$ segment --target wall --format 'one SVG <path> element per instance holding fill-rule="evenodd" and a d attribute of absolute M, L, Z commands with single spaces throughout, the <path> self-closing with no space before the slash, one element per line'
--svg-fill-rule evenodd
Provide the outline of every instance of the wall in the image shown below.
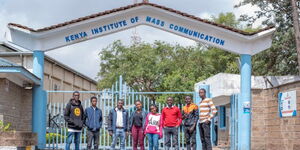
<path fill-rule="evenodd" d="M 253 90 L 253 94 L 252 99 L 253 103 L 252 112 L 252 132 L 251 145 L 253 150 L 300 150 L 300 143 L 299 141 L 300 135 L 300 81 L 277 87 L 279 88 L 275 88 L 264 90 Z M 278 108 L 278 93 L 281 92 L 291 91 L 296 89 L 297 93 L 297 116 L 291 117 L 280 118 Z"/>
<path fill-rule="evenodd" d="M 4 122 L 7 123 L 11 123 L 12 125 L 12 129 L 19 131 L 30 131 L 32 130 L 31 126 L 32 112 L 32 90 L 26 90 L 13 83 L 6 79 L 0 78 L 0 115 Z"/>

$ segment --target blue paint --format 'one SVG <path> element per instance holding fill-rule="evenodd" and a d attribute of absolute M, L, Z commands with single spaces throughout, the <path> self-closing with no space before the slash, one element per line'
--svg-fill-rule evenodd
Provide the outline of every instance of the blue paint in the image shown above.
<path fill-rule="evenodd" d="M 243 139 L 238 141 L 238 149 L 241 150 L 250 150 L 251 148 L 250 142 L 251 138 L 251 113 L 244 113 L 244 104 L 246 103 L 250 103 L 250 111 L 251 109 L 251 55 L 243 54 L 239 57 L 241 57 L 241 64 L 240 68 L 241 76 L 241 80 L 240 84 L 241 88 L 240 94 L 241 96 L 239 100 L 238 109 L 238 139 Z"/>
<path fill-rule="evenodd" d="M 28 71 L 24 68 L 19 66 L 15 67 L 4 67 L 0 68 L 0 73 L 19 73 L 26 78 L 32 81 L 33 82 L 35 83 L 33 84 L 39 85 L 41 84 L 40 79 Z"/>
<path fill-rule="evenodd" d="M 231 95 L 230 99 L 231 109 L 230 114 L 231 112 L 230 121 L 231 121 L 230 126 L 231 130 L 229 131 L 231 131 L 231 135 L 230 140 L 231 140 L 230 145 L 230 150 L 237 150 L 238 148 L 238 113 L 237 108 L 238 110 L 239 95 L 237 94 L 233 94 L 235 95 Z"/>
<path fill-rule="evenodd" d="M 44 68 L 44 52 L 42 51 L 34 51 L 33 56 L 33 74 L 39 78 L 40 78 L 42 84 L 38 85 L 34 85 L 33 90 L 33 94 L 32 99 L 33 97 L 32 106 L 32 128 L 33 132 L 37 133 L 38 139 L 38 143 L 37 148 L 41 149 L 45 148 L 46 140 L 46 102 L 47 104 L 46 97 L 46 93 L 43 89 Z"/>

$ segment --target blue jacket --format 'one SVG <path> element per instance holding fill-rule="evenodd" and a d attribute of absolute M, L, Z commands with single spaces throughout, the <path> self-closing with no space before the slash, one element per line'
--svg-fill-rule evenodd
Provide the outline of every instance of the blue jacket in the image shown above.
<path fill-rule="evenodd" d="M 98 131 L 102 126 L 103 119 L 102 118 L 102 113 L 101 108 L 100 110 L 97 106 L 95 110 L 94 110 L 92 106 L 85 109 L 85 118 L 86 116 L 85 125 L 87 126 L 88 130 L 93 130 L 94 128 Z"/>
<path fill-rule="evenodd" d="M 117 115 L 116 108 L 112 108 L 114 109 L 110 110 L 108 118 L 108 131 L 112 131 L 114 134 L 116 130 L 116 128 Z M 122 111 L 123 119 L 123 126 L 125 131 L 127 132 L 128 125 L 128 121 L 129 117 L 127 110 L 126 111 L 123 107 L 123 113 Z"/>
<path fill-rule="evenodd" d="M 136 111 L 135 109 L 131 114 L 129 120 L 128 131 L 131 131 L 133 126 L 133 117 Z M 141 113 L 142 113 L 142 114 L 143 119 L 142 124 L 143 122 L 142 127 L 144 127 L 147 114 L 149 114 L 145 111 L 143 109 Z"/>

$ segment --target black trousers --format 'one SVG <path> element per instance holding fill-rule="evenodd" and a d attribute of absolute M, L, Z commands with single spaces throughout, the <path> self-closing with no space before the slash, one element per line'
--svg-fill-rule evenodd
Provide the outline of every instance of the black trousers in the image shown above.
<path fill-rule="evenodd" d="M 92 149 L 92 141 L 94 141 L 94 149 L 98 149 L 99 141 L 99 131 L 93 131 L 87 130 L 87 148 L 88 150 Z"/>
<path fill-rule="evenodd" d="M 196 150 L 196 128 L 193 128 L 195 129 L 191 132 L 188 130 L 193 126 L 185 126 L 184 129 L 184 133 L 186 144 L 186 146 L 187 150 Z"/>
<path fill-rule="evenodd" d="M 164 128 L 165 144 L 165 150 L 169 150 L 171 147 L 171 135 L 172 137 L 172 146 L 173 146 L 175 150 L 179 150 L 178 143 L 178 128 L 176 127 L 166 127 Z"/>
<path fill-rule="evenodd" d="M 199 126 L 200 134 L 202 145 L 202 150 L 212 150 L 211 138 L 210 133 L 211 133 L 210 128 L 211 123 L 210 122 L 206 123 L 206 122 L 204 123 L 200 123 Z"/>

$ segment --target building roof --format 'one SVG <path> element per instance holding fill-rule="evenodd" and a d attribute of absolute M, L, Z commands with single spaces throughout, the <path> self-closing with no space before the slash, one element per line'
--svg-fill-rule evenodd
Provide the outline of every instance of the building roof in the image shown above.
<path fill-rule="evenodd" d="M 11 80 L 17 84 L 18 84 L 21 86 L 23 86 L 23 81 L 39 85 L 40 83 L 40 78 L 39 78 L 22 66 L 19 65 L 2 58 L 0 58 L 0 78 L 3 77 L 9 78 Z M 21 79 L 21 83 L 20 81 Z"/>
<path fill-rule="evenodd" d="M 141 6 L 148 6 L 157 8 L 165 10 L 170 12 L 175 13 L 182 16 L 190 18 L 200 22 L 209 24 L 226 29 L 243 35 L 250 36 L 269 29 L 274 28 L 274 26 L 270 26 L 263 29 L 259 30 L 255 32 L 248 32 L 237 29 L 220 24 L 204 19 L 182 12 L 174 9 L 159 5 L 147 2 L 141 2 L 143 3 L 139 3 L 118 8 L 101 12 L 87 16 L 79 18 L 73 20 L 58 24 L 47 27 L 42 28 L 38 29 L 34 29 L 29 27 L 14 23 L 9 23 L 8 26 L 12 26 L 20 28 L 31 31 L 32 32 L 41 32 L 51 30 L 62 27 L 72 24 L 84 21 L 98 17 L 122 11 Z"/>
<path fill-rule="evenodd" d="M 54 63 L 59 66 L 79 76 L 97 85 L 97 81 L 81 73 L 57 60 L 45 54 L 45 60 L 50 61 L 48 62 Z M 16 52 L 0 53 L 0 57 L 2 55 L 33 55 L 33 52 L 20 47 L 15 45 L 10 44 L 12 43 L 3 42 L 1 43 L 0 41 L 0 45 L 2 45 L 9 48 Z"/>

